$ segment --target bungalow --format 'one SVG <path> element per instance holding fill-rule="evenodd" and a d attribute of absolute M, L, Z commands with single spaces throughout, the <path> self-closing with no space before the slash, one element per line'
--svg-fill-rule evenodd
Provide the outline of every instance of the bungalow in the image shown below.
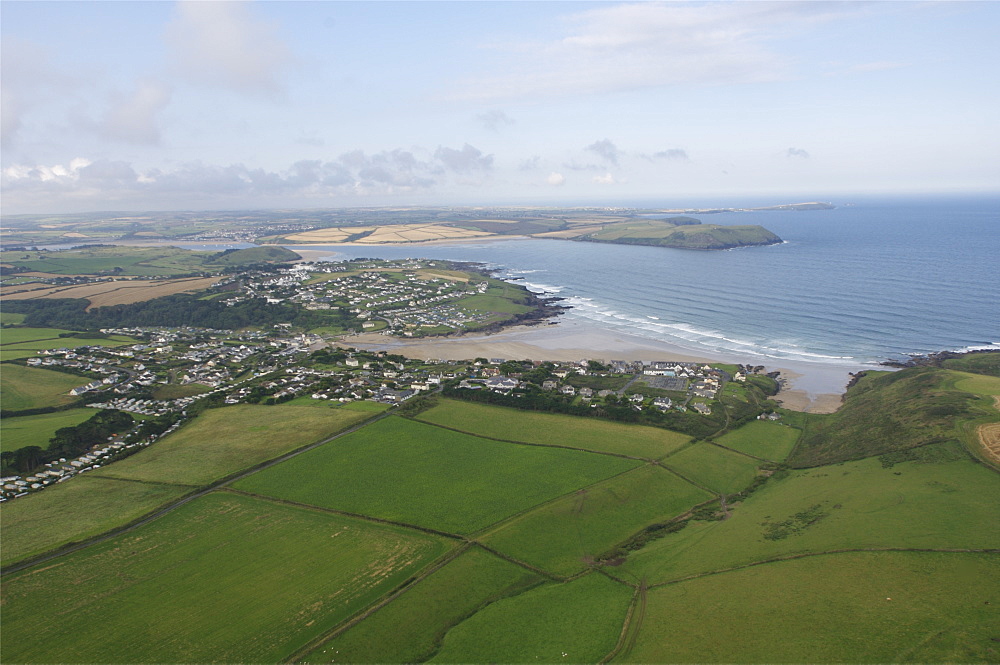
<path fill-rule="evenodd" d="M 572 396 L 576 394 L 575 388 L 571 385 L 566 385 L 561 388 L 560 391 L 562 394 Z"/>
<path fill-rule="evenodd" d="M 558 387 L 558 382 L 553 380 L 547 380 L 542 383 L 542 388 L 545 390 L 556 390 Z"/>
<path fill-rule="evenodd" d="M 586 398 L 590 398 L 593 396 L 594 392 L 590 387 L 584 387 L 580 389 L 579 393 L 582 397 Z"/>

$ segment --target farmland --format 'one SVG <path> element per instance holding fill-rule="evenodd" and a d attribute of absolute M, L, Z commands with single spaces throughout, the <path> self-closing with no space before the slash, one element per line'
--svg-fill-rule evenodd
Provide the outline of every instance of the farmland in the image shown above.
<path fill-rule="evenodd" d="M 659 467 L 647 465 L 554 501 L 516 518 L 483 538 L 483 542 L 501 552 L 555 574 L 568 576 L 586 569 L 602 554 L 650 524 L 667 520 L 687 511 L 694 505 L 712 498 L 710 494 Z"/>
<path fill-rule="evenodd" d="M 702 486 L 719 493 L 727 493 L 738 492 L 751 483 L 756 475 L 756 469 L 760 462 L 751 458 L 705 442 L 701 442 L 686 447 L 664 459 L 662 463 L 668 468 Z"/>
<path fill-rule="evenodd" d="M 463 553 L 454 561 L 408 589 L 403 595 L 365 620 L 323 644 L 302 661 L 308 663 L 398 663 L 421 662 L 437 651 L 444 636 L 452 627 L 487 604 L 508 596 L 512 596 L 542 581 L 537 575 L 474 547 Z"/>
<path fill-rule="evenodd" d="M 522 663 L 537 662 L 597 662 L 615 646 L 633 591 L 598 574 L 590 574 L 571 582 L 538 587 L 516 597 L 502 600 L 487 607 L 452 629 L 445 638 L 441 650 L 428 662 L 441 663 L 479 663 L 494 662 L 497 654 L 504 654 L 505 661 Z"/>
<path fill-rule="evenodd" d="M 717 440 L 719 444 L 750 455 L 773 461 L 783 461 L 791 451 L 800 436 L 800 430 L 784 425 L 762 421 L 753 421 L 733 431 L 729 432 Z"/>
<path fill-rule="evenodd" d="M 622 652 L 614 662 L 633 663 L 752 662 L 872 663 L 996 662 L 997 582 L 995 554 L 900 552 L 873 552 L 820 556 L 765 565 L 700 578 L 650 590 L 644 618 L 633 649 Z"/>
<path fill-rule="evenodd" d="M 16 411 L 71 403 L 75 398 L 68 394 L 69 390 L 88 382 L 80 377 L 53 371 L 10 364 L 5 364 L 0 379 L 0 399 L 5 410 Z"/>
<path fill-rule="evenodd" d="M 687 436 L 663 429 L 583 419 L 562 415 L 526 412 L 500 407 L 461 402 L 454 400 L 441 400 L 439 404 L 418 416 L 423 421 L 475 434 L 500 437 L 507 440 L 550 445 L 559 445 L 587 450 L 655 459 L 672 452 L 689 440 Z"/>
<path fill-rule="evenodd" d="M 830 417 L 787 413 L 782 419 L 795 427 L 756 420 L 713 441 L 695 440 L 665 429 L 468 403 L 430 395 L 392 405 L 361 400 L 340 403 L 336 389 L 354 390 L 379 375 L 469 375 L 474 364 L 461 368 L 338 350 L 308 355 L 313 365 L 263 376 L 273 390 L 316 385 L 262 404 L 225 405 L 219 392 L 188 405 L 196 416 L 139 452 L 2 504 L 3 662 L 300 662 L 314 663 L 761 662 L 998 662 L 995 638 L 1000 489 L 996 470 L 970 455 L 978 428 L 997 424 L 994 378 L 932 367 L 864 378 L 847 396 L 842 423 L 850 427 L 872 409 L 893 407 L 911 434 L 927 421 L 942 438 L 913 446 L 884 432 L 865 446 L 831 429 Z M 801 430 L 810 435 L 811 454 L 859 456 L 797 469 L 780 464 Z M 241 347 L 211 340 L 197 344 L 201 362 Z M 187 393 L 190 385 L 157 384 L 163 395 Z M 55 332 L 17 330 L 21 344 Z M 40 432 L 45 418 L 32 415 L 27 431 Z M 351 360 L 356 374 L 331 370 Z"/>
<path fill-rule="evenodd" d="M 26 285 L 2 294 L 5 299 L 10 300 L 66 298 L 85 299 L 90 303 L 88 308 L 99 307 L 140 302 L 172 294 L 197 292 L 208 288 L 219 280 L 215 277 L 199 277 L 195 278 L 152 280 L 104 280 L 77 286 L 66 286 L 50 287 L 38 285 L 37 288 L 30 288 Z"/>
<path fill-rule="evenodd" d="M 447 545 L 433 537 L 323 513 L 217 492 L 204 497 L 130 533 L 73 554 L 43 570 L 16 575 L 4 581 L 4 662 L 275 662 L 376 599 L 445 551 Z M 94 626 L 114 626 L 114 630 L 94 632 Z M 65 588 L 74 587 L 72 598 L 66 598 Z"/>
<path fill-rule="evenodd" d="M 93 416 L 95 412 L 91 409 L 79 408 L 38 415 L 4 418 L 0 423 L 0 451 L 12 451 L 25 446 L 38 446 L 44 449 L 58 428 L 75 426 Z"/>
<path fill-rule="evenodd" d="M 149 482 L 164 482 L 191 485 L 202 485 L 245 469 L 294 449 L 316 442 L 361 421 L 370 414 L 340 409 L 320 410 L 306 407 L 237 405 L 220 409 L 210 410 L 168 439 L 138 454 L 93 474 L 101 476 Z"/>
<path fill-rule="evenodd" d="M 734 510 L 730 519 L 719 522 L 697 522 L 630 555 L 621 570 L 633 579 L 646 579 L 651 584 L 783 556 L 848 548 L 910 547 L 921 548 L 990 548 L 1000 543 L 1000 525 L 995 518 L 995 507 L 1000 501 L 1000 487 L 995 472 L 970 460 L 957 443 L 925 447 L 924 458 L 885 466 L 878 457 L 792 473 L 785 479 L 770 481 Z"/>
<path fill-rule="evenodd" d="M 235 483 L 234 488 L 307 504 L 456 533 L 471 533 L 528 508 L 632 468 L 637 462 L 596 454 L 491 441 L 392 416 L 300 456 Z"/>
<path fill-rule="evenodd" d="M 4 565 L 39 554 L 70 542 L 76 542 L 123 525 L 148 513 L 160 506 L 189 492 L 191 488 L 164 484 L 138 483 L 99 478 L 88 474 L 28 496 L 3 504 L 0 531 L 2 535 L 2 561 Z"/>
<path fill-rule="evenodd" d="M 25 270 L 59 275 L 110 274 L 137 276 L 167 276 L 192 273 L 201 270 L 203 263 L 213 254 L 206 252 L 195 252 L 174 247 L 123 247 L 104 246 L 58 251 L 3 251 L 0 257 L 4 263 L 12 264 Z"/>

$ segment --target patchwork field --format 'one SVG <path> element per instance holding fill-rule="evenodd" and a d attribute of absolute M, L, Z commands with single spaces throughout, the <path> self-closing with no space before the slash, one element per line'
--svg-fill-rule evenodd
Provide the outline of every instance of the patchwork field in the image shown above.
<path fill-rule="evenodd" d="M 705 442 L 699 442 L 667 457 L 661 462 L 667 467 L 676 471 L 685 477 L 707 488 L 720 493 L 735 493 L 747 487 L 756 477 L 756 469 L 760 462 L 744 455 L 732 452 Z"/>
<path fill-rule="evenodd" d="M 5 364 L 0 373 L 0 401 L 4 410 L 13 411 L 66 404 L 76 400 L 74 396 L 68 394 L 71 389 L 88 383 L 89 379 L 55 371 L 10 364 Z"/>
<path fill-rule="evenodd" d="M 794 472 L 782 480 L 772 480 L 732 511 L 731 519 L 719 522 L 694 522 L 678 533 L 670 534 L 632 554 L 618 571 L 634 580 L 644 579 L 653 584 L 783 556 L 840 549 L 892 547 L 935 548 L 994 548 L 1000 543 L 1000 523 L 996 518 L 996 506 L 1000 504 L 1000 484 L 994 471 L 969 459 L 958 444 L 939 444 L 940 451 L 925 451 L 927 461 L 908 461 L 885 468 L 877 458 Z M 953 461 L 929 461 L 934 456 Z"/>
<path fill-rule="evenodd" d="M 597 663 L 613 649 L 620 633 L 632 595 L 632 590 L 598 574 L 590 574 L 571 582 L 560 584 L 547 584 L 512 598 L 502 600 L 487 607 L 452 629 L 445 637 L 441 649 L 429 662 L 438 663 L 488 663 L 497 661 L 497 654 L 503 654 L 503 661 L 510 663 Z"/>
<path fill-rule="evenodd" d="M 392 416 L 234 484 L 237 489 L 318 506 L 456 533 L 471 533 L 528 508 L 632 468 L 638 463 L 619 458 L 567 450 L 496 442 Z"/>
<path fill-rule="evenodd" d="M 25 446 L 36 446 L 46 448 L 50 440 L 58 429 L 77 425 L 95 415 L 95 409 L 81 408 L 39 415 L 5 418 L 0 421 L 0 451 L 12 451 Z"/>
<path fill-rule="evenodd" d="M 513 520 L 482 539 L 484 543 L 503 553 L 558 575 L 568 576 L 585 569 L 599 556 L 650 524 L 665 521 L 685 512 L 698 503 L 711 499 L 711 495 L 661 468 L 647 465 L 547 504 Z"/>
<path fill-rule="evenodd" d="M 474 547 L 408 589 L 400 596 L 358 624 L 330 640 L 301 660 L 306 663 L 421 663 L 437 651 L 443 638 L 450 628 L 489 603 L 514 594 L 542 581 L 539 576 Z"/>
<path fill-rule="evenodd" d="M 447 544 L 431 536 L 231 494 L 214 492 L 134 531 L 69 556 L 43 569 L 12 575 L 3 582 L 4 630 L 3 662 L 169 663 L 192 662 L 278 662 L 390 590 L 446 550 Z"/>
<path fill-rule="evenodd" d="M 726 434 L 718 439 L 717 443 L 741 452 L 758 457 L 774 461 L 783 461 L 791 451 L 800 436 L 800 430 L 784 425 L 770 422 L 756 420 Z"/>
<path fill-rule="evenodd" d="M 35 272 L 41 272 L 59 275 L 110 274 L 116 271 L 119 275 L 142 276 L 164 276 L 195 273 L 203 270 L 203 263 L 213 253 L 205 252 L 195 252 L 174 247 L 120 247 L 107 246 L 57 251 L 5 251 L 0 254 L 2 261 Z"/>
<path fill-rule="evenodd" d="M 208 288 L 218 281 L 218 277 L 195 277 L 197 278 L 153 280 L 111 280 L 73 286 L 49 287 L 18 291 L 4 292 L 3 297 L 8 300 L 70 298 L 88 300 L 90 304 L 87 309 L 105 306 L 141 302 L 168 295 L 197 292 Z"/>
<path fill-rule="evenodd" d="M 420 242 L 438 240 L 451 240 L 489 236 L 495 234 L 483 231 L 433 223 L 417 224 L 399 224 L 380 226 L 354 227 L 340 227 L 314 230 L 283 236 L 283 240 L 290 243 L 342 243 L 353 237 L 363 236 L 352 241 L 359 244 L 375 244 Z"/>
<path fill-rule="evenodd" d="M 189 492 L 191 488 L 161 484 L 146 484 L 98 478 L 89 473 L 50 487 L 43 491 L 3 503 L 0 508 L 0 563 L 6 565 L 25 558 L 43 553 L 56 547 L 97 535 L 143 516 L 158 507 Z"/>
<path fill-rule="evenodd" d="M 335 409 L 324 410 L 284 405 L 274 406 L 237 405 L 207 410 L 194 421 L 151 447 L 111 466 L 91 473 L 100 476 L 152 482 L 163 482 L 193 485 L 203 485 L 333 435 L 370 416 L 363 412 Z"/>
<path fill-rule="evenodd" d="M 650 590 L 644 618 L 633 648 L 618 655 L 614 662 L 631 663 L 754 662 L 785 663 L 874 663 L 997 662 L 1000 650 L 996 642 L 999 588 L 996 555 L 952 553 L 880 552 L 819 556 L 749 568 Z"/>
<path fill-rule="evenodd" d="M 663 429 L 551 414 L 528 412 L 505 408 L 450 400 L 441 400 L 439 404 L 417 416 L 423 421 L 475 434 L 496 437 L 529 443 L 560 445 L 595 451 L 657 459 L 675 450 L 689 440 L 688 436 Z"/>

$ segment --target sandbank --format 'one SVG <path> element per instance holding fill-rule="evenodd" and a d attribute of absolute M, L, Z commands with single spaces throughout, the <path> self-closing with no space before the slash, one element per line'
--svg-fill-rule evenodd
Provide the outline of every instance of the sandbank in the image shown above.
<path fill-rule="evenodd" d="M 779 360 L 771 364 L 752 358 L 709 357 L 661 340 L 655 340 L 597 327 L 578 320 L 567 319 L 554 324 L 515 326 L 493 334 L 465 334 L 452 337 L 436 337 L 417 339 L 398 338 L 376 333 L 365 333 L 344 338 L 339 342 L 340 346 L 389 351 L 412 358 L 427 359 L 461 360 L 479 357 L 525 360 L 578 361 L 585 359 L 602 360 L 651 361 L 656 360 L 705 363 L 720 362 L 765 365 L 768 371 L 781 371 L 782 389 L 775 398 L 786 408 L 814 413 L 830 413 L 838 408 L 850 377 L 848 373 L 861 368 Z"/>

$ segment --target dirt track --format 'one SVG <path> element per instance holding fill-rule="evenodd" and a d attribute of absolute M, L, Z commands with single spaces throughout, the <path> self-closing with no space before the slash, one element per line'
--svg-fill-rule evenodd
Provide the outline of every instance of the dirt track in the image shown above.
<path fill-rule="evenodd" d="M 978 430 L 978 434 L 980 442 L 988 457 L 995 462 L 1000 463 L 1000 423 L 990 423 L 979 426 Z M 1000 411 L 1000 396 L 994 396 L 995 405 Z"/>

